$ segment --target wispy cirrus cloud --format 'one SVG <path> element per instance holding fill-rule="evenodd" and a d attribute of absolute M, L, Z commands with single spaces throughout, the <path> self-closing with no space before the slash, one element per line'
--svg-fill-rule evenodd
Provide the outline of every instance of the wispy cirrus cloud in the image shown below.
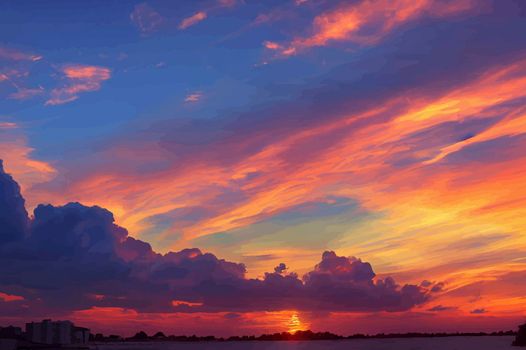
<path fill-rule="evenodd" d="M 146 3 L 143 3 L 135 5 L 134 9 L 130 15 L 130 18 L 132 22 L 143 35 L 146 35 L 151 33 L 157 31 L 164 21 L 163 17 L 155 10 L 151 6 Z"/>
<path fill-rule="evenodd" d="M 179 25 L 179 29 L 183 30 L 188 28 L 206 19 L 207 17 L 207 13 L 203 11 L 199 11 L 191 16 L 185 18 L 181 21 Z"/>
<path fill-rule="evenodd" d="M 4 301 L 5 302 L 11 302 L 24 300 L 24 298 L 20 296 L 16 295 L 9 294 L 1 292 L 0 293 L 0 300 Z"/>
<path fill-rule="evenodd" d="M 233 7 L 240 2 L 237 0 L 217 0 L 215 4 L 202 9 L 190 16 L 183 18 L 180 22 L 178 27 L 180 30 L 184 30 L 201 22 L 208 18 L 210 14 L 211 14 L 223 8 L 229 8 Z"/>
<path fill-rule="evenodd" d="M 11 122 L 0 122 L 0 129 L 13 129 L 18 127 L 19 126 L 15 123 Z"/>
<path fill-rule="evenodd" d="M 65 86 L 53 89 L 50 98 L 44 103 L 47 105 L 57 105 L 67 103 L 76 100 L 80 93 L 96 91 L 100 89 L 102 82 L 111 78 L 111 70 L 105 67 L 84 65 L 68 65 L 63 68 L 62 72 L 66 81 Z"/>
<path fill-rule="evenodd" d="M 222 7 L 230 7 L 235 6 L 235 5 L 242 0 L 217 0 L 219 6 Z"/>
<path fill-rule="evenodd" d="M 186 96 L 184 101 L 188 103 L 197 102 L 203 97 L 203 93 L 198 91 L 196 92 L 191 93 Z"/>
<path fill-rule="evenodd" d="M 135 5 L 134 9 L 130 15 L 130 18 L 132 22 L 143 35 L 147 35 L 157 31 L 162 26 L 171 27 L 170 23 L 174 22 L 172 18 L 168 18 L 164 17 L 151 6 L 147 2 Z M 210 14 L 222 8 L 228 8 L 233 7 L 238 4 L 238 0 L 217 0 L 214 4 L 198 10 L 193 14 L 182 19 L 177 26 L 179 30 L 184 30 L 201 22 L 208 18 Z"/>
<path fill-rule="evenodd" d="M 31 189 L 34 185 L 48 181 L 53 178 L 56 173 L 55 169 L 50 163 L 36 159 L 33 155 L 34 148 L 29 145 L 28 141 L 23 129 L 16 122 L 6 121 L 0 121 L 0 153 L 5 163 L 6 169 L 18 178 L 23 191 Z"/>
<path fill-rule="evenodd" d="M 7 99 L 24 100 L 44 93 L 44 89 L 41 85 L 37 88 L 29 88 L 25 86 L 26 81 L 30 74 L 32 64 L 38 61 L 42 60 L 43 56 L 4 47 L 0 47 L 0 60 L 5 62 L 0 71 L 0 82 L 8 83 L 15 91 L 8 94 Z"/>
<path fill-rule="evenodd" d="M 14 61 L 38 61 L 42 59 L 43 57 L 39 55 L 32 54 L 25 52 L 13 49 L 12 48 L 0 47 L 0 59 Z"/>
<path fill-rule="evenodd" d="M 316 201 L 328 194 L 357 199 L 364 208 L 372 212 L 389 212 L 389 220 L 398 223 L 376 243 L 378 250 L 354 244 L 364 256 L 374 254 L 381 260 L 385 254 L 409 254 L 405 251 L 431 250 L 439 242 L 451 242 L 454 235 L 477 227 L 483 220 L 489 229 L 494 228 L 495 218 L 510 216 L 510 209 L 520 205 L 521 191 L 508 192 L 509 186 L 516 186 L 526 165 L 517 150 L 525 144 L 524 138 L 516 140 L 517 146 L 506 149 L 507 157 L 515 166 L 465 160 L 466 174 L 450 159 L 457 153 L 466 158 L 465 147 L 433 163 L 428 163 L 444 146 L 462 142 L 468 133 L 494 135 L 495 139 L 484 138 L 468 147 L 481 146 L 487 142 L 526 133 L 526 127 L 514 119 L 520 117 L 521 105 L 515 102 L 525 99 L 526 83 L 523 59 L 503 67 L 498 65 L 477 73 L 478 78 L 458 85 L 454 84 L 442 92 L 427 93 L 423 90 L 399 92 L 394 97 L 375 94 L 374 101 L 382 100 L 381 106 L 373 105 L 361 110 L 333 111 L 332 117 L 318 118 L 310 124 L 308 116 L 327 116 L 326 105 L 318 98 L 319 110 L 309 105 L 309 111 L 291 112 L 287 106 L 269 112 L 271 119 L 252 128 L 248 120 L 257 121 L 260 116 L 249 115 L 244 123 L 224 126 L 207 123 L 164 126 L 161 139 L 136 140 L 115 145 L 104 157 L 111 160 L 111 164 L 95 172 L 90 171 L 71 183 L 68 200 L 81 199 L 89 203 L 107 203 L 108 207 L 127 208 L 118 219 L 137 232 L 150 228 L 146 218 L 165 217 L 169 223 L 172 214 L 185 209 L 197 208 L 187 213 L 185 222 L 176 219 L 158 237 L 161 241 L 176 230 L 180 239 L 190 240 L 219 232 L 233 231 L 273 217 L 307 201 Z M 163 160 L 163 171 L 155 172 L 154 181 L 136 180 L 145 176 L 111 166 L 117 163 L 128 164 L 128 159 L 148 165 L 157 153 Z M 405 233 L 421 229 L 433 235 L 433 243 L 406 239 Z M 513 232 L 522 225 L 521 218 L 499 221 L 498 228 Z M 468 214 L 494 203 L 497 197 L 503 202 L 503 207 L 488 213 Z M 291 115 L 302 115 L 300 130 L 287 126 L 299 124 L 295 121 L 280 124 Z M 440 264 L 442 260 L 432 254 L 427 254 L 427 264 Z M 403 248 L 388 244 L 386 238 L 403 241 Z M 457 224 L 446 233 L 440 229 L 452 221 Z M 456 267 L 442 267 L 438 273 L 447 274 Z M 443 137 L 426 137 L 427 133 L 436 134 L 441 127 Z M 350 97 L 344 89 L 340 91 L 342 100 Z M 140 193 L 132 184 L 141 181 Z M 485 191 L 491 191 L 495 197 L 484 196 Z M 501 117 L 496 121 L 494 111 L 499 111 Z M 475 254 L 483 248 L 475 247 L 471 253 Z M 463 259 L 474 256 L 465 252 Z M 411 261 L 420 261 L 416 255 Z M 500 125 L 516 125 L 504 128 Z"/>
<path fill-rule="evenodd" d="M 375 44 L 395 29 L 405 24 L 423 17 L 433 17 L 437 18 L 458 15 L 473 10 L 478 10 L 483 4 L 470 0 L 451 1 L 419 0 L 415 1 L 401 0 L 365 0 L 352 4 L 344 3 L 331 10 L 327 11 L 316 16 L 313 21 L 311 34 L 303 37 L 298 37 L 289 42 L 273 46 L 270 50 L 275 50 L 282 56 L 290 56 L 313 47 L 325 46 L 333 42 L 341 42 L 346 41 L 359 45 L 368 45 Z"/>
<path fill-rule="evenodd" d="M 15 92 L 11 93 L 8 97 L 8 98 L 18 100 L 24 100 L 32 98 L 36 96 L 39 96 L 45 93 L 45 89 L 41 86 L 37 87 L 39 88 L 20 88 Z"/>
<path fill-rule="evenodd" d="M 277 7 L 269 11 L 260 14 L 252 21 L 251 25 L 254 26 L 271 23 L 288 18 L 292 17 L 292 12 L 290 9 L 282 7 Z"/>

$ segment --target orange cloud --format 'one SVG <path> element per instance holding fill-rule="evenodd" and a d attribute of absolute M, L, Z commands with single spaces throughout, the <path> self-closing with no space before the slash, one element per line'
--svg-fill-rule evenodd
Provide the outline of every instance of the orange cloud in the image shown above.
<path fill-rule="evenodd" d="M 345 4 L 315 17 L 313 22 L 312 35 L 305 37 L 300 37 L 293 40 L 289 44 L 284 44 L 280 54 L 284 56 L 289 56 L 312 47 L 325 46 L 332 42 L 347 41 L 361 45 L 371 45 L 379 41 L 395 29 L 404 24 L 425 16 L 430 17 L 441 17 L 457 15 L 480 8 L 481 4 L 471 0 L 449 1 L 445 2 L 432 0 L 363 0 L 358 3 L 349 5 Z"/>
<path fill-rule="evenodd" d="M 224 312 L 212 313 L 205 313 L 201 312 L 191 313 L 139 313 L 135 310 L 115 307 L 94 307 L 89 309 L 75 312 L 68 317 L 77 323 L 85 325 L 96 331 L 102 331 L 110 329 L 115 332 L 130 336 L 136 333 L 138 329 L 142 329 L 152 334 L 160 330 L 168 334 L 174 334 L 173 326 L 177 325 L 176 334 L 190 334 L 207 335 L 211 334 L 229 336 L 241 333 L 246 334 L 257 334 L 271 330 L 282 331 L 287 331 L 290 327 L 293 315 L 300 318 L 301 322 L 306 322 L 304 314 L 291 311 L 265 312 L 228 313 Z M 202 327 L 205 322 L 207 327 Z"/>
<path fill-rule="evenodd" d="M 415 326 L 410 331 L 435 332 L 440 331 L 449 332 L 468 331 L 475 332 L 484 331 L 491 332 L 497 329 L 512 329 L 524 319 L 523 315 L 501 313 L 497 318 L 494 314 L 480 315 L 458 312 L 438 315 L 424 312 L 382 312 L 373 314 L 336 312 L 330 313 L 310 313 L 287 310 L 276 312 L 212 313 L 194 313 L 190 314 L 176 313 L 139 313 L 134 310 L 112 307 L 97 307 L 86 310 L 78 311 L 67 317 L 78 323 L 89 327 L 95 332 L 111 331 L 125 336 L 133 336 L 139 329 L 151 334 L 161 330 L 166 334 L 189 334 L 225 336 L 244 334 L 256 334 L 291 331 L 303 328 L 315 330 L 327 330 L 340 334 L 368 333 L 372 334 L 383 332 L 387 329 L 397 332 L 407 332 L 407 322 Z"/>
<path fill-rule="evenodd" d="M 5 302 L 21 301 L 25 299 L 21 296 L 13 295 L 0 292 L 0 300 L 1 300 Z"/>
<path fill-rule="evenodd" d="M 56 201 L 75 200 L 107 207 L 116 214 L 118 222 L 137 235 L 152 228 L 149 218 L 192 207 L 205 208 L 211 215 L 162 229 L 155 238 L 163 241 L 176 232 L 182 237 L 176 244 L 181 248 L 194 238 L 239 229 L 272 217 L 303 203 L 336 196 L 356 199 L 365 210 L 381 214 L 373 223 L 343 234 L 334 244 L 346 254 L 367 257 L 379 271 L 392 274 L 402 281 L 431 276 L 438 281 L 449 281 L 447 289 L 455 289 L 485 278 L 494 278 L 506 272 L 524 269 L 524 262 L 518 257 L 525 252 L 526 241 L 521 233 L 526 223 L 524 175 L 526 171 L 526 158 L 519 150 L 526 145 L 524 140 L 504 154 L 486 162 L 471 161 L 464 166 L 448 162 L 451 157 L 468 147 L 479 146 L 489 141 L 505 137 L 511 138 L 526 134 L 525 112 L 520 101 L 526 98 L 526 62 L 518 60 L 514 63 L 491 69 L 477 79 L 452 88 L 436 96 L 414 91 L 379 101 L 377 106 L 292 133 L 226 167 L 214 162 L 190 162 L 167 168 L 150 177 L 123 175 L 117 168 L 101 169 L 70 185 L 66 194 L 55 194 Z M 497 114 L 501 118 L 470 138 L 429 145 L 415 136 L 442 125 L 493 118 Z M 132 159 L 137 162 L 162 156 L 156 144 L 138 143 L 135 148 L 121 147 L 113 150 L 112 159 Z M 302 250 L 295 255 L 285 248 L 278 255 L 291 257 L 287 261 L 300 270 L 311 263 L 310 255 Z M 221 205 L 211 204 L 228 190 L 246 194 L 241 200 L 221 201 Z M 336 139 L 335 143 L 308 156 L 308 145 L 315 145 L 327 139 Z M 262 252 L 262 246 L 246 244 L 239 250 L 247 256 Z M 399 154 L 406 154 L 413 162 L 403 167 L 392 166 Z M 505 234 L 505 238 L 485 241 L 498 234 Z M 468 240 L 457 248 L 451 245 L 463 239 Z M 244 147 L 242 138 L 234 140 L 240 147 Z M 249 272 L 256 275 L 262 271 L 252 268 Z M 283 156 L 291 152 L 300 156 Z M 443 305 L 452 305 L 445 299 Z"/>
<path fill-rule="evenodd" d="M 265 48 L 272 50 L 277 50 L 281 48 L 281 44 L 280 46 L 278 43 L 270 41 L 265 41 L 264 44 Z"/>
<path fill-rule="evenodd" d="M 51 92 L 51 97 L 46 101 L 45 105 L 57 105 L 67 103 L 78 99 L 78 93 L 89 92 L 99 90 L 103 81 L 108 80 L 111 76 L 111 71 L 109 68 L 96 66 L 74 65 L 70 65 L 63 68 L 63 74 L 68 81 L 65 87 L 53 89 Z"/>
<path fill-rule="evenodd" d="M 179 25 L 179 29 L 183 30 L 200 22 L 207 18 L 207 13 L 203 11 L 199 11 L 193 15 L 182 20 Z"/>
<path fill-rule="evenodd" d="M 458 121 L 478 115 L 484 110 L 504 101 L 521 97 L 526 88 L 523 71 L 519 69 L 521 63 L 503 71 L 488 74 L 478 81 L 456 90 L 437 100 L 418 103 L 418 98 L 407 112 L 403 113 L 384 124 L 371 126 L 354 131 L 355 135 L 320 159 L 313 159 L 317 166 L 311 166 L 309 162 L 291 172 L 279 158 L 280 154 L 293 147 L 300 142 L 323 137 L 330 137 L 331 133 L 352 123 L 380 115 L 407 98 L 405 97 L 386 102 L 384 106 L 322 127 L 298 133 L 255 154 L 230 169 L 213 168 L 204 166 L 188 169 L 188 173 L 182 171 L 175 180 L 169 172 L 160 176 L 147 188 L 141 185 L 142 195 L 146 198 L 140 202 L 148 203 L 147 197 L 157 198 L 156 204 L 166 203 L 155 208 L 140 206 L 126 216 L 135 223 L 128 222 L 125 226 L 136 227 L 137 222 L 146 216 L 158 214 L 187 205 L 198 205 L 217 194 L 202 186 L 204 194 L 196 183 L 214 183 L 228 186 L 229 181 L 244 178 L 253 171 L 260 171 L 281 181 L 271 181 L 273 187 L 263 186 L 269 182 L 267 177 L 257 178 L 242 186 L 242 190 L 253 193 L 250 201 L 228 209 L 222 214 L 187 229 L 191 237 L 232 229 L 249 224 L 255 221 L 307 200 L 314 200 L 321 196 L 332 177 L 321 174 L 333 174 L 334 181 L 345 174 L 352 173 L 359 177 L 374 176 L 385 169 L 382 165 L 397 149 L 394 145 L 404 137 L 447 121 Z M 102 187 L 111 186 L 104 193 L 126 193 L 134 188 L 130 183 L 119 185 L 122 181 L 111 174 L 92 178 L 81 184 L 84 190 L 76 193 L 90 192 Z M 371 192 L 361 192 L 366 189 L 357 188 L 353 191 L 344 191 L 339 193 L 364 198 L 364 203 L 369 205 Z M 373 192 L 382 187 L 381 183 L 368 189 Z M 347 154 L 353 154 L 352 162 L 343 158 Z M 185 192 L 190 186 L 194 191 L 193 195 Z M 524 131 L 513 127 L 513 134 Z M 157 186 L 163 189 L 163 193 L 158 193 Z M 502 131 L 497 135 L 505 135 Z M 180 202 L 173 198 L 181 198 Z"/>
<path fill-rule="evenodd" d="M 0 123 L 0 157 L 4 162 L 4 166 L 7 172 L 16 177 L 21 187 L 23 193 L 32 192 L 29 204 L 30 208 L 41 201 L 41 197 L 34 191 L 33 186 L 49 181 L 56 175 L 56 171 L 52 165 L 46 162 L 37 160 L 32 157 L 32 153 L 34 149 L 28 146 L 26 138 L 16 123 L 6 122 Z"/>

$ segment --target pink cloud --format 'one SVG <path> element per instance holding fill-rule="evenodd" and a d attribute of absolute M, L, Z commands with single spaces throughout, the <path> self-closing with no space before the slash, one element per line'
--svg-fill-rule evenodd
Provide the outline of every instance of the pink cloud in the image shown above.
<path fill-rule="evenodd" d="M 71 66 L 68 66 L 63 69 L 64 74 L 69 78 L 74 79 L 87 79 L 106 80 L 110 78 L 111 72 L 108 68 L 101 67 L 95 66 L 88 66 L 75 65 Z"/>
<path fill-rule="evenodd" d="M 0 151 L 1 159 L 4 161 L 5 169 L 15 176 L 19 181 L 22 191 L 23 192 L 30 189 L 35 185 L 50 181 L 56 174 L 56 170 L 51 164 L 37 159 L 33 156 L 34 149 L 30 146 L 22 127 L 15 122 L 7 121 L 0 121 Z"/>
<path fill-rule="evenodd" d="M 218 2 L 219 6 L 224 7 L 231 7 L 236 5 L 237 4 L 237 0 L 218 0 Z"/>
<path fill-rule="evenodd" d="M 39 88 L 20 88 L 15 92 L 10 94 L 9 97 L 11 99 L 20 100 L 24 100 L 40 95 L 41 95 L 46 91 L 41 87 L 37 87 Z"/>
<path fill-rule="evenodd" d="M 183 30 L 200 22 L 207 18 L 207 13 L 203 11 L 199 11 L 193 15 L 182 20 L 179 26 L 179 29 Z"/>
<path fill-rule="evenodd" d="M 145 3 L 135 5 L 133 12 L 129 15 L 131 20 L 141 33 L 146 34 L 156 31 L 163 22 L 163 19 L 161 15 L 146 3 Z"/>
<path fill-rule="evenodd" d="M 45 105 L 57 105 L 67 103 L 77 99 L 79 93 L 88 92 L 99 90 L 103 81 L 108 80 L 111 76 L 111 71 L 109 68 L 97 66 L 70 65 L 63 68 L 63 73 L 68 82 L 64 87 L 53 89 L 51 92 L 51 97 L 46 101 Z"/>
<path fill-rule="evenodd" d="M 202 98 L 203 94 L 200 92 L 193 92 L 195 93 L 188 94 L 185 99 L 185 102 L 197 102 Z"/>
<path fill-rule="evenodd" d="M 281 48 L 282 46 L 279 44 L 275 42 L 269 41 L 265 41 L 263 45 L 268 49 L 271 50 L 277 50 Z"/>
<path fill-rule="evenodd" d="M 0 122 L 0 129 L 12 129 L 17 128 L 17 124 L 12 122 Z"/>
<path fill-rule="evenodd" d="M 0 47 L 0 59 L 10 60 L 15 61 L 38 61 L 42 59 L 42 56 L 25 53 L 17 50 L 6 48 Z"/>
<path fill-rule="evenodd" d="M 422 17 L 442 17 L 451 16 L 475 10 L 476 6 L 475 2 L 470 0 L 462 0 L 454 2 L 441 2 L 430 0 L 407 1 L 403 0 L 378 0 L 368 1 L 364 0 L 357 3 L 341 5 L 329 11 L 323 12 L 314 18 L 312 28 L 312 34 L 304 37 L 298 37 L 283 45 L 280 54 L 284 56 L 289 56 L 313 47 L 325 46 L 333 42 L 347 41 L 362 45 L 368 45 L 375 44 L 395 29 L 406 23 L 410 22 Z"/>

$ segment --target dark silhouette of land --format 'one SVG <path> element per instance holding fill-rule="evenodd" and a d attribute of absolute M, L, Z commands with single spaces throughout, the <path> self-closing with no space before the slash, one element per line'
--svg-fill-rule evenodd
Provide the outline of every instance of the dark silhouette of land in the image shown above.
<path fill-rule="evenodd" d="M 329 332 L 314 332 L 310 330 L 298 331 L 293 333 L 285 332 L 269 334 L 235 336 L 225 337 L 188 335 L 166 335 L 160 331 L 152 335 L 148 335 L 145 331 L 140 331 L 131 337 L 124 337 L 114 334 L 105 336 L 101 333 L 93 334 L 89 334 L 89 343 L 96 343 L 129 342 L 205 342 L 260 341 L 307 341 L 330 340 L 369 339 L 412 338 L 468 337 L 493 336 L 517 336 L 512 345 L 519 346 L 526 346 L 526 324 L 519 326 L 519 332 L 510 330 L 506 331 L 498 331 L 489 333 L 485 332 L 462 332 L 448 333 L 444 332 L 432 333 L 413 332 L 402 333 L 355 334 L 347 336 L 343 336 Z M 27 340 L 27 334 L 23 333 L 19 327 L 8 326 L 10 327 L 0 327 L 0 339 L 14 339 L 18 340 L 18 344 L 17 349 L 36 349 L 57 348 L 57 345 L 38 344 Z M 63 345 L 59 348 L 70 349 L 69 345 Z M 75 346 L 75 349 L 88 348 Z"/>
<path fill-rule="evenodd" d="M 233 336 L 224 338 L 222 337 L 208 336 L 166 335 L 162 332 L 158 332 L 151 336 L 143 331 L 137 332 L 134 336 L 125 338 L 118 335 L 113 335 L 105 336 L 100 333 L 93 335 L 91 340 L 94 342 L 152 342 L 159 341 L 192 342 L 215 341 L 305 341 L 328 340 L 363 339 L 404 338 L 424 338 L 441 337 L 482 336 L 512 336 L 518 333 L 511 330 L 487 333 L 485 332 L 467 332 L 445 333 L 422 333 L 418 332 L 404 333 L 380 333 L 372 335 L 366 334 L 355 334 L 347 336 L 338 335 L 330 332 L 315 332 L 308 330 L 293 333 L 285 332 L 269 334 L 256 335 Z"/>
<path fill-rule="evenodd" d="M 526 347 L 526 324 L 524 324 L 519 326 L 519 330 L 516 335 L 516 337 L 513 343 L 511 344 L 514 346 L 519 346 Z"/>

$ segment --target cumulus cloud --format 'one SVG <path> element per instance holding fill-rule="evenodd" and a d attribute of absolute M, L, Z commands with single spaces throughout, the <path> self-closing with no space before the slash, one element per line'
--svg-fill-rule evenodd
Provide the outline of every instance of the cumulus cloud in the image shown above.
<path fill-rule="evenodd" d="M 29 223 L 28 214 L 25 208 L 25 203 L 23 198 L 21 195 L 19 186 L 12 177 L 4 172 L 2 159 L 0 162 L 0 244 L 13 241 L 20 240 L 24 237 Z"/>
<path fill-rule="evenodd" d="M 79 65 L 71 65 L 63 67 L 62 72 L 67 83 L 62 87 L 53 89 L 51 92 L 51 97 L 46 101 L 45 105 L 57 105 L 67 103 L 78 99 L 80 93 L 96 91 L 100 89 L 103 81 L 108 80 L 111 76 L 111 71 L 109 68 L 97 66 Z"/>
<path fill-rule="evenodd" d="M 246 279 L 246 267 L 242 264 L 224 260 L 195 248 L 161 254 L 154 252 L 148 243 L 129 237 L 125 229 L 115 224 L 112 212 L 96 206 L 88 207 L 78 203 L 70 203 L 64 206 L 40 205 L 35 209 L 33 218 L 29 220 L 18 186 L 14 180 L 2 170 L 0 178 L 0 290 L 7 295 L 16 295 L 21 308 L 41 312 L 48 310 L 69 312 L 97 307 L 117 307 L 134 309 L 140 312 L 192 312 L 196 311 L 219 312 L 295 309 L 301 310 L 392 311 L 407 310 L 428 300 L 431 286 L 399 285 L 391 278 L 377 279 L 370 264 L 354 257 L 342 257 L 331 251 L 323 253 L 321 262 L 300 279 L 296 273 L 286 273 L 287 265 L 281 264 L 261 279 Z M 0 310 L 16 313 L 12 305 L 7 310 L 0 302 Z"/>
<path fill-rule="evenodd" d="M 274 272 L 280 274 L 284 273 L 287 269 L 288 269 L 286 265 L 287 264 L 281 263 L 279 265 L 274 268 Z"/>

